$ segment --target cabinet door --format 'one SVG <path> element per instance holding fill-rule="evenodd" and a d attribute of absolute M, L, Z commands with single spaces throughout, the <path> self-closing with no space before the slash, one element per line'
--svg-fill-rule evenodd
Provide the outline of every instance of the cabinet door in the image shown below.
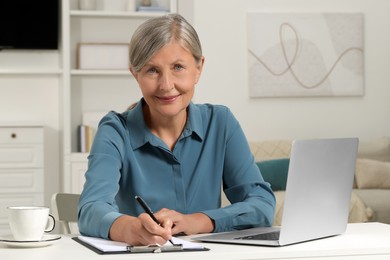
<path fill-rule="evenodd" d="M 81 193 L 83 186 L 85 182 L 85 176 L 84 178 L 85 172 L 86 172 L 88 167 L 88 163 L 86 162 L 75 162 L 71 163 L 71 192 L 74 193 Z"/>
<path fill-rule="evenodd" d="M 0 144 L 0 168 L 43 168 L 43 163 L 44 159 L 43 157 L 44 153 L 43 149 L 43 144 Z"/>
<path fill-rule="evenodd" d="M 30 168 L 5 169 L 0 169 L 0 190 L 2 194 L 7 193 L 27 193 L 42 192 L 44 189 L 43 185 L 44 181 L 44 175 L 42 167 L 38 169 Z"/>

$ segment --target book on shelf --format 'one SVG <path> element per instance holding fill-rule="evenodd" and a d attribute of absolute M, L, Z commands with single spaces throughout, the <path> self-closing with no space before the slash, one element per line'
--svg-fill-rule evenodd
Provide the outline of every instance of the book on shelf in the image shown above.
<path fill-rule="evenodd" d="M 107 114 L 107 112 L 105 111 L 87 111 L 83 113 L 82 117 L 82 121 L 80 125 L 79 124 L 78 133 L 79 138 L 78 141 L 78 152 L 85 153 L 89 153 L 100 121 L 103 116 Z"/>
<path fill-rule="evenodd" d="M 82 153 L 89 153 L 92 145 L 96 130 L 92 127 L 87 125 L 80 125 L 78 130 L 79 132 L 79 147 L 78 151 Z"/>

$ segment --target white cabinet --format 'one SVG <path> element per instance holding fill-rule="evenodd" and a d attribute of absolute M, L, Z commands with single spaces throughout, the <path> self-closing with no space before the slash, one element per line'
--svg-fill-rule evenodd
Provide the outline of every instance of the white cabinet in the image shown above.
<path fill-rule="evenodd" d="M 0 126 L 0 235 L 10 234 L 6 209 L 7 206 L 28 205 L 44 205 L 44 128 L 41 126 Z"/>
<path fill-rule="evenodd" d="M 123 10 L 105 10 L 101 7 L 96 10 L 79 10 L 78 0 L 62 0 L 62 22 L 63 80 L 62 89 L 63 107 L 63 148 L 64 168 L 62 184 L 64 192 L 81 192 L 85 169 L 87 155 L 78 153 L 78 126 L 83 123 L 83 114 L 90 113 L 104 114 L 112 110 L 120 112 L 125 110 L 131 104 L 140 99 L 141 94 L 131 73 L 127 69 L 119 70 L 115 69 L 85 70 L 78 69 L 78 57 L 77 46 L 81 43 L 89 43 L 110 44 L 115 43 L 128 44 L 133 33 L 138 26 L 147 19 L 165 14 L 161 12 L 144 12 L 126 11 L 124 4 Z M 177 0 L 156 0 L 151 3 L 163 7 L 170 12 L 177 12 Z M 107 4 L 109 0 L 101 1 Z M 141 1 L 135 1 L 139 6 Z M 123 0 L 123 4 L 128 1 Z"/>

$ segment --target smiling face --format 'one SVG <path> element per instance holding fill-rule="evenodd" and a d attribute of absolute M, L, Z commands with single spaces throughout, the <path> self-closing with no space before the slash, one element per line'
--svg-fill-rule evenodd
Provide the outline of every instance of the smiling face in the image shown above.
<path fill-rule="evenodd" d="M 194 94 L 195 85 L 198 81 L 201 74 L 204 60 L 203 56 L 200 62 L 197 62 L 190 51 L 185 48 L 177 41 L 171 41 L 157 52 L 142 68 L 139 72 L 135 72 L 133 68 L 130 69 L 138 83 L 144 98 L 149 108 L 150 114 L 152 120 L 165 118 L 170 119 L 181 119 L 186 116 L 186 110 Z"/>

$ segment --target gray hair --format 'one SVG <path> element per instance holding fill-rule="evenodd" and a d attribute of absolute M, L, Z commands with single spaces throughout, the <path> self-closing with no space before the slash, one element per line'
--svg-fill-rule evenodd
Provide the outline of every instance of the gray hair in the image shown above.
<path fill-rule="evenodd" d="M 132 66 L 135 72 L 139 72 L 144 66 L 158 51 L 172 40 L 175 40 L 182 44 L 182 46 L 190 51 L 197 62 L 200 62 L 202 57 L 202 50 L 200 41 L 194 28 L 179 14 L 169 14 L 166 15 L 150 19 L 140 25 L 134 33 L 131 39 L 130 44 L 129 56 L 130 66 Z"/>

